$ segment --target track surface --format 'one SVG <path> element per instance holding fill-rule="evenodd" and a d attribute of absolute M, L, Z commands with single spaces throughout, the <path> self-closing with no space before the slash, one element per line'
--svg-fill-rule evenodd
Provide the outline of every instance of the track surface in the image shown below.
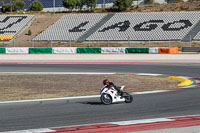
<path fill-rule="evenodd" d="M 188 89 L 164 93 L 137 95 L 134 96 L 134 102 L 130 104 L 114 104 L 110 106 L 106 106 L 101 104 L 98 98 L 81 99 L 53 101 L 43 102 L 23 103 L 13 104 L 0 104 L 0 132 L 5 131 L 11 131 L 28 129 L 53 127 L 86 124 L 110 122 L 118 121 L 131 120 L 147 119 L 152 118 L 167 117 L 185 115 L 192 115 L 199 114 L 200 106 L 200 95 L 199 97 L 200 91 L 199 87 Z M 200 78 L 199 73 L 200 65 L 180 65 L 170 64 L 156 65 L 146 64 L 142 65 L 136 64 L 9 64 L 0 64 L 0 72 L 107 72 L 140 73 L 154 73 L 176 75 L 184 76 L 188 76 L 196 78 Z"/>

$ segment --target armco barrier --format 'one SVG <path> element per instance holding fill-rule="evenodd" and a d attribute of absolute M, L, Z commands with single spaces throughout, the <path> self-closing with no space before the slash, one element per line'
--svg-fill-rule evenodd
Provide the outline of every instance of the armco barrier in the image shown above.
<path fill-rule="evenodd" d="M 200 52 L 200 47 L 182 47 L 182 52 Z"/>
<path fill-rule="evenodd" d="M 126 53 L 149 53 L 149 48 L 147 47 L 130 47 L 132 48 L 127 48 L 125 49 Z"/>
<path fill-rule="evenodd" d="M 178 53 L 178 49 L 177 47 L 173 48 L 157 48 L 151 47 L 153 48 L 143 47 L 131 47 L 127 48 L 121 47 L 101 47 L 103 48 L 97 47 L 76 47 L 55 47 L 51 48 L 43 47 L 34 47 L 36 48 L 30 47 L 32 48 L 24 47 L 5 47 L 7 48 L 2 47 L 2 49 L 0 46 L 0 53 L 19 53 L 36 54 L 55 54 L 70 53 L 74 54 L 79 53 L 122 53 L 126 54 L 125 53 L 129 54 L 130 53 L 141 53 L 158 54 L 176 54 Z"/>
<path fill-rule="evenodd" d="M 101 53 L 101 48 L 95 47 L 88 48 L 80 47 L 81 48 L 77 48 L 77 53 Z"/>
<path fill-rule="evenodd" d="M 43 47 L 39 48 L 29 48 L 29 53 L 32 54 L 41 54 L 39 53 L 43 54 L 47 54 L 51 53 L 52 55 L 52 48 L 48 48 Z"/>
<path fill-rule="evenodd" d="M 0 53 L 3 54 L 1 53 L 5 54 L 6 53 L 6 49 L 5 51 L 6 48 L 0 48 Z"/>

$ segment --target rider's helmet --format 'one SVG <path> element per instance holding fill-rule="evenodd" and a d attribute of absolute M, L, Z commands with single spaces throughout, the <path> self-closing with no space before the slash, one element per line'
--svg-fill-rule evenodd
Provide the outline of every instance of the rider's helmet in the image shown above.
<path fill-rule="evenodd" d="M 103 80 L 103 84 L 106 85 L 110 84 L 109 83 L 109 81 L 110 80 L 107 79 Z"/>

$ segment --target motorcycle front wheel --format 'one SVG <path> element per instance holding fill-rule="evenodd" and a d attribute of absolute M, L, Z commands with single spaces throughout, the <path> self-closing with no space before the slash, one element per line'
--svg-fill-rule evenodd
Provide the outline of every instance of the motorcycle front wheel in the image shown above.
<path fill-rule="evenodd" d="M 105 93 L 103 93 L 100 98 L 102 103 L 106 105 L 108 105 L 112 103 L 112 99 L 110 95 Z"/>

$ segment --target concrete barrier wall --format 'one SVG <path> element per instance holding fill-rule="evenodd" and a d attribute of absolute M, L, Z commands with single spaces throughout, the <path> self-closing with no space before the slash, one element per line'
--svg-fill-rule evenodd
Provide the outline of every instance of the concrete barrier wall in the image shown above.
<path fill-rule="evenodd" d="M 173 47 L 175 48 L 159 48 L 158 51 L 159 54 L 177 54 L 178 52 L 178 47 Z"/>
<path fill-rule="evenodd" d="M 158 49 L 160 48 L 149 48 L 149 53 L 152 54 L 158 54 Z"/>
<path fill-rule="evenodd" d="M 182 47 L 182 52 L 200 52 L 200 47 Z"/>
<path fill-rule="evenodd" d="M 48 54 L 52 53 L 52 48 L 40 47 L 36 48 L 38 47 L 34 48 L 29 48 L 29 54 Z"/>
<path fill-rule="evenodd" d="M 77 53 L 101 53 L 101 48 L 99 47 L 79 47 L 81 48 L 77 48 Z"/>
<path fill-rule="evenodd" d="M 126 48 L 118 47 L 81 47 L 55 47 L 51 48 L 43 47 L 30 47 L 32 48 L 24 47 L 9 47 L 3 48 L 4 47 L 0 48 L 0 53 L 3 54 L 11 54 L 15 53 L 28 54 L 58 54 L 67 53 L 74 54 L 78 53 L 82 54 L 87 53 L 85 54 L 94 53 L 120 53 L 124 54 L 139 53 L 160 54 L 176 54 L 178 53 L 178 49 L 177 47 L 173 48 L 164 48 L 138 47 L 130 47 Z"/>
<path fill-rule="evenodd" d="M 0 52 L 1 54 L 5 54 L 6 52 L 6 48 L 0 48 Z"/>
<path fill-rule="evenodd" d="M 51 52 L 60 54 L 63 53 L 73 53 L 71 54 L 77 53 L 77 48 L 75 47 L 53 47 L 52 49 L 54 50 Z"/>
<path fill-rule="evenodd" d="M 101 53 L 125 53 L 125 49 L 127 48 L 115 47 L 102 47 L 101 49 Z"/>
<path fill-rule="evenodd" d="M 15 53 L 23 53 L 28 54 L 29 52 L 29 48 L 25 47 L 13 47 L 9 48 L 5 48 L 7 54 L 8 53 L 12 53 L 10 54 Z"/>

